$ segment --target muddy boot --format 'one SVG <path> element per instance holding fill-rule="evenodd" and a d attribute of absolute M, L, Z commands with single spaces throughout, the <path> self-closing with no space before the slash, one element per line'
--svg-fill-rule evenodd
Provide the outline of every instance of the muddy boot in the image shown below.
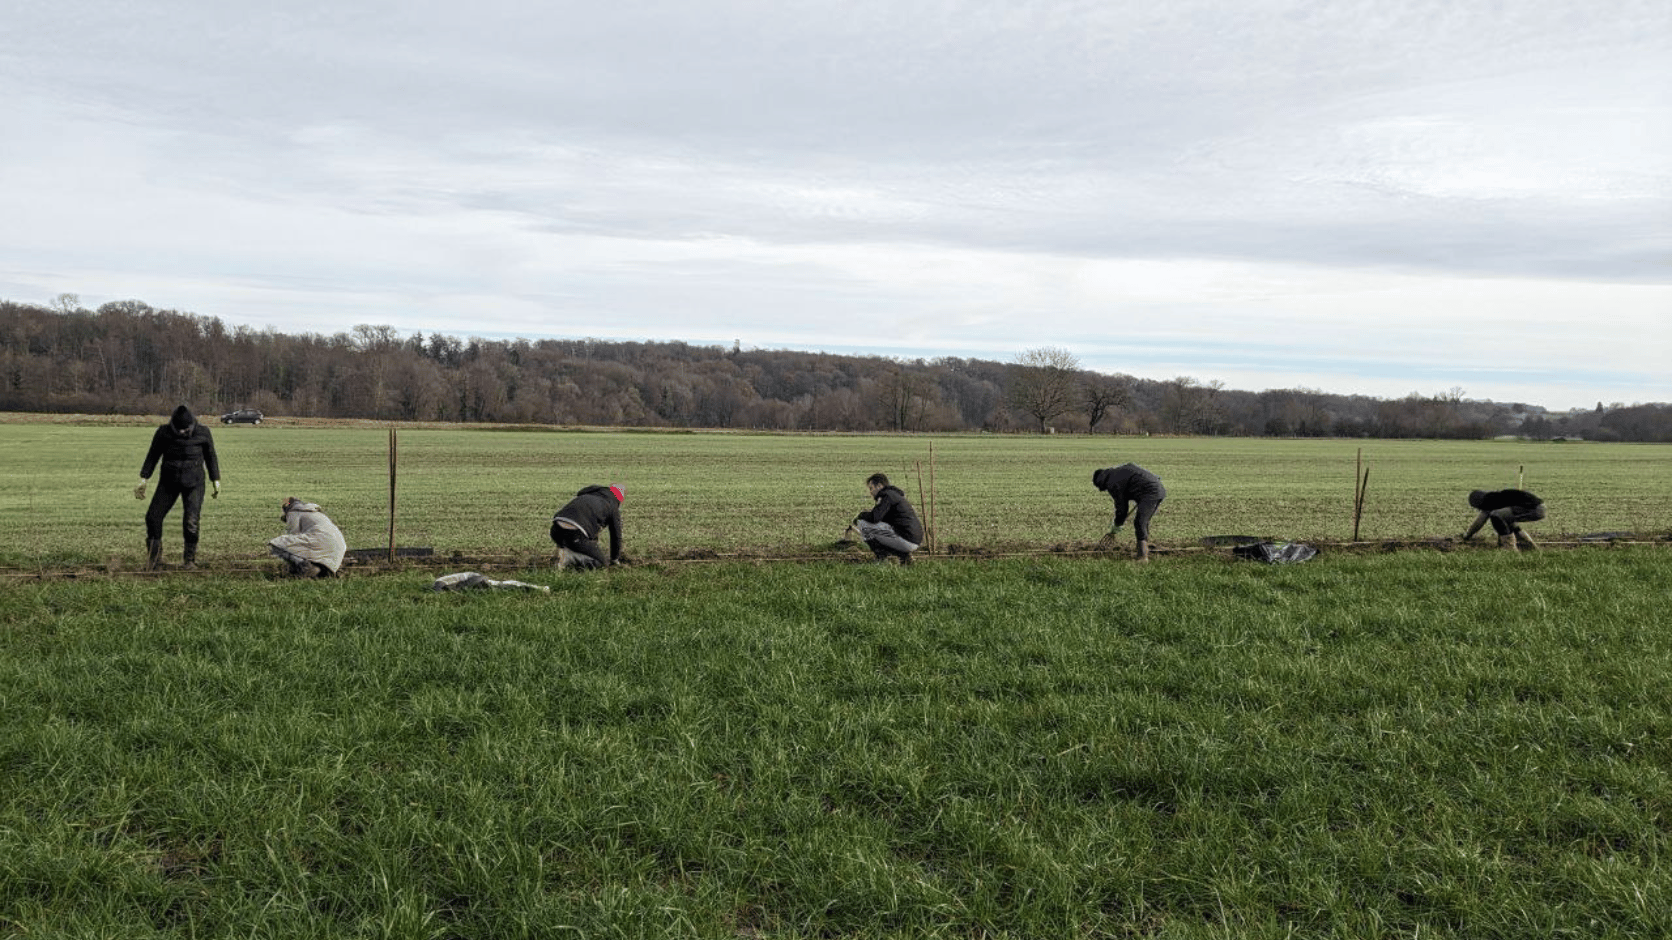
<path fill-rule="evenodd" d="M 183 547 L 183 561 L 182 568 L 186 570 L 196 570 L 195 560 L 197 548 L 195 544 L 190 544 Z"/>
<path fill-rule="evenodd" d="M 162 543 L 160 539 L 148 539 L 146 540 L 147 552 L 147 561 L 146 570 L 159 570 L 162 565 Z"/>
<path fill-rule="evenodd" d="M 1539 547 L 1535 541 L 1523 531 L 1517 530 L 1514 534 L 1514 538 L 1519 545 L 1529 550 L 1538 550 Z"/>
<path fill-rule="evenodd" d="M 1519 551 L 1515 535 L 1498 536 L 1498 543 L 1500 548 L 1507 548 L 1511 551 L 1515 552 Z"/>
<path fill-rule="evenodd" d="M 1149 559 L 1149 545 L 1146 539 L 1137 541 L 1136 556 L 1136 561 L 1141 562 L 1147 562 Z"/>
<path fill-rule="evenodd" d="M 906 551 L 896 551 L 895 556 L 901 566 L 908 566 L 913 564 L 913 557 L 912 552 Z"/>

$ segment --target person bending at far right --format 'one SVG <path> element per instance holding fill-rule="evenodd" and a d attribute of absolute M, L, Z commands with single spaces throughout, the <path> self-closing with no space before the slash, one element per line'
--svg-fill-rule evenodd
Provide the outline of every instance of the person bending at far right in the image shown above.
<path fill-rule="evenodd" d="M 1133 514 L 1136 543 L 1136 561 L 1148 562 L 1150 539 L 1149 523 L 1166 496 L 1166 489 L 1157 475 L 1135 464 L 1128 463 L 1116 467 L 1100 469 L 1094 472 L 1092 480 L 1095 487 L 1109 494 L 1115 505 L 1111 528 L 1105 538 L 1111 538 L 1117 535 L 1127 519 L 1130 504 L 1136 504 L 1136 510 Z"/>
<path fill-rule="evenodd" d="M 1518 552 L 1522 544 L 1531 549 L 1538 549 L 1537 545 L 1520 527 L 1520 523 L 1542 520 L 1545 516 L 1543 501 L 1533 493 L 1517 489 L 1493 491 L 1473 490 L 1468 497 L 1468 504 L 1479 512 L 1472 526 L 1461 536 L 1464 541 L 1470 540 L 1489 521 L 1498 536 L 1499 545 Z"/>
<path fill-rule="evenodd" d="M 624 499 L 624 485 L 617 483 L 608 485 L 593 485 L 582 488 L 571 500 L 556 512 L 551 520 L 550 534 L 559 554 L 558 569 L 590 570 L 616 564 L 620 561 L 622 549 L 622 526 L 620 512 Z M 610 534 L 610 548 L 607 557 L 598 539 L 605 529 Z"/>

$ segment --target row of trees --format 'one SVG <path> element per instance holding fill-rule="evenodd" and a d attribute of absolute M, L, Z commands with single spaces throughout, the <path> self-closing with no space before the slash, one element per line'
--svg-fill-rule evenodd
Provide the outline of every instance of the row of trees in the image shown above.
<path fill-rule="evenodd" d="M 1186 376 L 1162 381 L 1084 371 L 1071 351 L 1051 347 L 1028 350 L 1009 363 L 951 357 L 911 360 L 656 342 L 608 342 L 591 339 L 497 341 L 418 333 L 403 336 L 390 326 L 362 325 L 329 336 L 225 326 L 220 320 L 121 300 L 90 311 L 65 294 L 52 307 L 0 301 L 0 411 L 163 414 L 182 401 L 207 414 L 247 406 L 275 415 L 402 420 L 855 431 L 1041 431 L 1272 436 L 1483 437 L 1505 433 L 1629 440 L 1672 440 L 1672 405 L 1617 406 L 1579 415 L 1552 416 L 1527 405 L 1468 401 L 1459 388 L 1442 395 L 1386 400 L 1300 389 L 1241 392 Z"/>

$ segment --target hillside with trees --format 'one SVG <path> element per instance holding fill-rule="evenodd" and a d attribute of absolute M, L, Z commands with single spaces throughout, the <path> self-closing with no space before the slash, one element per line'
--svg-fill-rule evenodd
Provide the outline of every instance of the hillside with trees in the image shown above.
<path fill-rule="evenodd" d="M 1071 351 L 1054 348 L 1020 350 L 1012 363 L 949 357 L 911 360 L 663 342 L 631 342 L 590 339 L 492 340 L 417 333 L 402 335 L 391 326 L 361 325 L 329 336 L 225 326 L 219 318 L 156 308 L 134 299 L 83 309 L 72 295 L 62 295 L 53 307 L 0 300 L 0 410 L 37 413 L 164 414 L 183 401 L 206 415 L 248 406 L 276 416 L 644 427 L 835 431 L 1141 433 L 1256 436 L 1481 438 L 1502 435 L 1672 442 L 1672 405 L 1615 405 L 1577 414 L 1553 415 L 1536 406 L 1467 400 L 1461 390 L 1389 400 L 1300 388 L 1250 392 L 1187 376 L 1161 381 L 1083 370 Z"/>

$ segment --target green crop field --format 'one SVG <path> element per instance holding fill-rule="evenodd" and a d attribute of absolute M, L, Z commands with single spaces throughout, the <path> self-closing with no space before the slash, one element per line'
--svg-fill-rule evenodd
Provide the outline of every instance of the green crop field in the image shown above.
<path fill-rule="evenodd" d="M 401 428 L 398 541 L 493 563 L 492 574 L 550 585 L 551 592 L 433 593 L 433 568 L 365 569 L 339 581 L 287 581 L 262 556 L 284 494 L 325 503 L 358 547 L 387 541 L 388 429 L 272 425 L 217 430 L 227 493 L 205 508 L 205 571 L 139 576 L 142 505 L 131 497 L 148 427 L 0 422 L 5 578 L 0 584 L 0 937 L 480 938 L 613 937 L 786 938 L 1638 938 L 1672 936 L 1672 553 L 1666 447 L 1572 444 L 1365 442 L 1371 473 L 1363 536 L 1407 551 L 1328 551 L 1300 566 L 1264 566 L 1194 547 L 1201 535 L 1249 532 L 1336 541 L 1350 536 L 1355 442 L 970 437 L 817 437 Z M 911 568 L 861 564 L 828 548 L 881 469 L 916 497 L 932 451 L 942 544 L 970 547 Z M 582 483 L 624 481 L 628 548 L 642 563 L 598 573 L 553 572 L 546 560 L 549 513 Z M 1107 525 L 1110 501 L 1089 486 L 1091 469 L 1130 460 L 1161 472 L 1172 492 L 1156 524 L 1166 555 L 1146 567 L 1087 551 Z M 1550 503 L 1545 552 L 1437 551 L 1409 543 L 1466 526 L 1468 488 L 1512 486 L 1519 475 Z M 1564 534 L 1635 530 L 1639 542 L 1561 546 Z"/>
<path fill-rule="evenodd" d="M 1112 503 L 1089 484 L 1093 469 L 1132 461 L 1160 473 L 1170 492 L 1154 527 L 1161 547 L 1194 546 L 1202 536 L 1233 534 L 1339 541 L 1352 537 L 1355 463 L 1361 447 L 1369 475 L 1360 539 L 1422 539 L 1458 534 L 1472 519 L 1466 492 L 1523 485 L 1545 497 L 1550 517 L 1532 530 L 1551 539 L 1612 530 L 1662 536 L 1672 529 L 1672 446 L 1572 443 L 1117 438 L 1074 436 L 812 436 L 503 430 L 480 428 L 402 428 L 397 441 L 396 542 L 448 554 L 521 558 L 549 553 L 550 514 L 583 484 L 618 481 L 628 487 L 624 518 L 629 554 L 642 559 L 705 553 L 791 556 L 828 545 L 869 501 L 861 481 L 872 472 L 885 471 L 934 522 L 938 547 L 953 549 L 1043 549 L 1092 546 L 1107 528 Z M 98 426 L 0 422 L 0 531 L 0 567 L 135 566 L 143 557 L 143 504 L 131 498 L 151 426 Z M 283 425 L 216 427 L 224 496 L 205 505 L 202 553 L 207 562 L 244 563 L 264 557 L 264 542 L 279 532 L 277 505 L 288 494 L 320 502 L 359 549 L 389 545 L 389 430 Z M 178 558 L 178 508 L 165 535 L 171 557 Z"/>

